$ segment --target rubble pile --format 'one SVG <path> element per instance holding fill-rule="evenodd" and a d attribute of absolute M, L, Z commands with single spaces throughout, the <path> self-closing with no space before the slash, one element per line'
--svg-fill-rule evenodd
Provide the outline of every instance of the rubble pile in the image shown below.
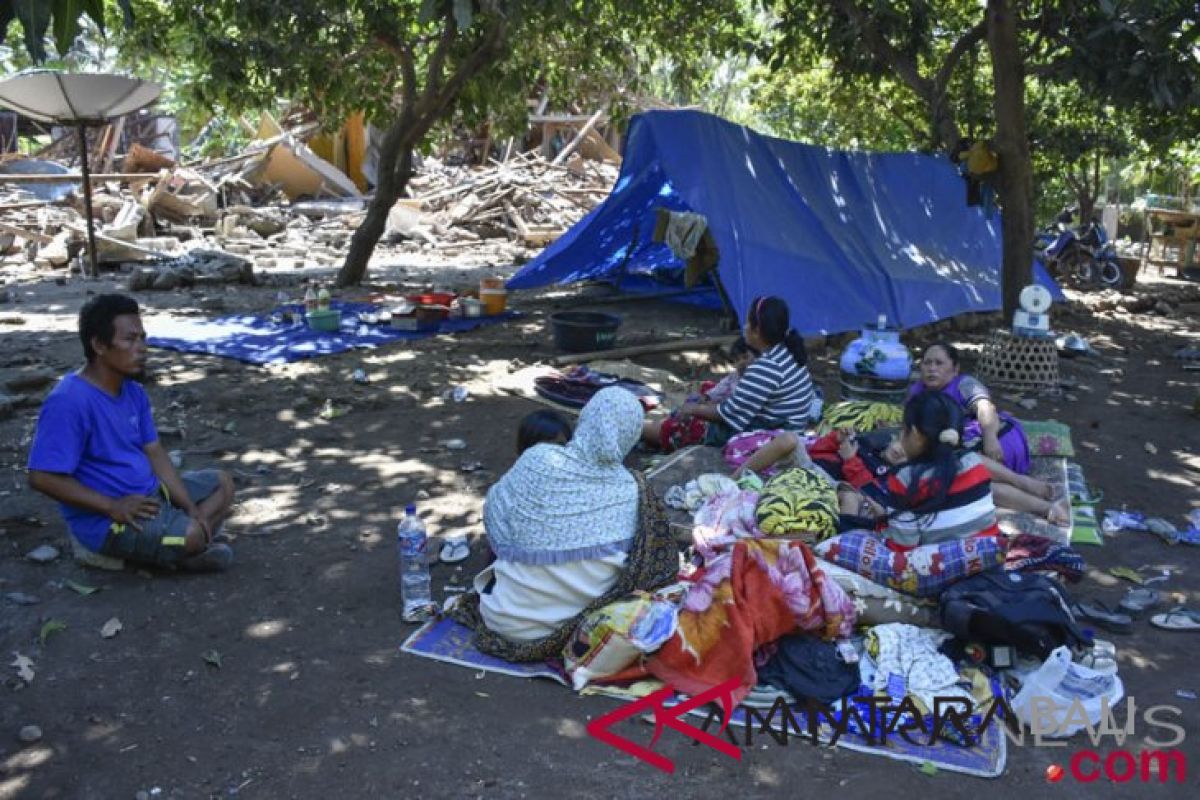
<path fill-rule="evenodd" d="M 184 165 L 140 144 L 133 144 L 119 161 L 121 173 L 103 173 L 94 183 L 97 253 L 100 264 L 128 272 L 130 290 L 166 290 L 208 283 L 255 283 L 255 270 L 341 266 L 352 235 L 365 218 L 371 200 L 345 172 L 317 155 L 304 141 L 318 131 L 311 122 L 283 131 L 273 121 L 259 130 L 260 137 L 237 155 Z M 534 151 L 513 153 L 510 148 L 503 159 L 489 158 L 485 166 L 455 165 L 431 156 L 420 160 L 403 197 L 389 210 L 384 243 L 401 251 L 445 251 L 456 254 L 469 247 L 499 259 L 522 259 L 562 234 L 606 197 L 617 177 L 619 157 L 609 153 L 593 161 L 570 148 L 551 160 Z M 36 160 L 8 154 L 0 165 L 0 252 L 6 263 L 26 262 L 44 270 L 80 268 L 85 258 L 86 230 L 77 175 L 47 155 L 67 159 L 68 148 L 56 144 L 39 152 Z"/>

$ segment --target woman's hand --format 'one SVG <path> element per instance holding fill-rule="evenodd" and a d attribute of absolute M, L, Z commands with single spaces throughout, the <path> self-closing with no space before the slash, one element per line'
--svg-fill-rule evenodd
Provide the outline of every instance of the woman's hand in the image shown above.
<path fill-rule="evenodd" d="M 1004 461 L 1004 452 L 997 436 L 993 433 L 989 432 L 984 432 L 982 442 L 982 448 L 985 455 L 994 460 L 1003 463 Z"/>

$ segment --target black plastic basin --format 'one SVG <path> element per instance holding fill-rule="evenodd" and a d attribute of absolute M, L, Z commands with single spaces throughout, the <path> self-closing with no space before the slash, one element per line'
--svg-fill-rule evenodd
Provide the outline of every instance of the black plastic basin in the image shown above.
<path fill-rule="evenodd" d="M 585 352 L 611 349 L 615 344 L 617 337 L 617 330 L 622 320 L 619 316 L 597 312 L 569 311 L 552 314 L 549 318 L 552 329 L 555 346 L 560 350 L 566 352 Z"/>

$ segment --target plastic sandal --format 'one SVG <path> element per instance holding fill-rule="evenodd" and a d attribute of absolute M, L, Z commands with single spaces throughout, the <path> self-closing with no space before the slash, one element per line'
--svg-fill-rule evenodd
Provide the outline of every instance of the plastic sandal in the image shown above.
<path fill-rule="evenodd" d="M 1136 588 L 1129 590 L 1118 606 L 1120 610 L 1133 614 L 1139 614 L 1158 604 L 1160 598 L 1159 593 L 1153 589 L 1143 588 Z"/>
<path fill-rule="evenodd" d="M 1071 610 L 1076 617 L 1086 620 L 1112 632 L 1125 634 L 1132 632 L 1132 618 L 1127 614 L 1115 611 L 1100 601 L 1085 601 L 1073 605 Z"/>
<path fill-rule="evenodd" d="M 1164 614 L 1154 615 L 1150 621 L 1153 626 L 1166 630 L 1179 631 L 1200 631 L 1200 612 L 1182 607 L 1177 607 Z"/>
<path fill-rule="evenodd" d="M 457 563 L 466 560 L 470 554 L 470 549 L 468 540 L 464 537 L 455 537 L 446 539 L 443 544 L 439 554 L 441 562 L 446 563 Z"/>

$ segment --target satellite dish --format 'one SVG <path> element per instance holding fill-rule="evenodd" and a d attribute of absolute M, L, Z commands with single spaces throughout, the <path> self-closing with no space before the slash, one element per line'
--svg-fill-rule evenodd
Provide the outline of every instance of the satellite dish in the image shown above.
<path fill-rule="evenodd" d="M 1047 289 L 1039 285 L 1029 285 L 1022 290 L 1019 297 L 1019 302 L 1022 309 L 1032 314 L 1040 314 L 1048 311 L 1052 303 L 1052 297 Z"/>
<path fill-rule="evenodd" d="M 0 104 L 34 120 L 76 126 L 78 131 L 91 271 L 93 277 L 98 277 L 98 264 L 96 252 L 91 180 L 89 170 L 85 126 L 104 124 L 109 119 L 133 113 L 155 102 L 163 89 L 156 83 L 122 75 L 85 73 L 65 73 L 48 70 L 30 70 L 0 81 Z"/>

